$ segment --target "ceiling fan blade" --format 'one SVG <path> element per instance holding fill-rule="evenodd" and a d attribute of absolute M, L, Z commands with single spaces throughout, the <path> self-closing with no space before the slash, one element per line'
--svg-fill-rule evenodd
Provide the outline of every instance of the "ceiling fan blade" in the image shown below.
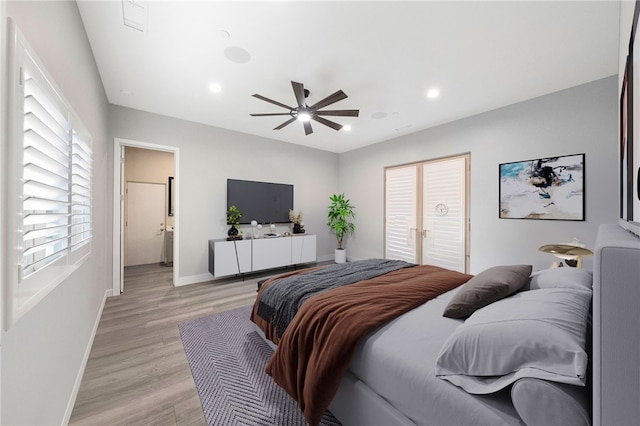
<path fill-rule="evenodd" d="M 252 96 L 267 102 L 277 105 L 281 107 L 286 108 L 290 110 L 293 110 L 294 108 L 284 104 L 270 99 L 258 94 L 257 94 L 252 95 Z"/>
<path fill-rule="evenodd" d="M 306 105 L 305 104 L 304 85 L 302 83 L 291 81 L 291 82 L 296 99 L 298 106 L 298 107 L 302 108 Z"/>
<path fill-rule="evenodd" d="M 359 114 L 359 110 L 328 110 L 324 111 L 316 111 L 316 115 L 333 116 L 343 116 L 358 117 Z"/>
<path fill-rule="evenodd" d="M 296 119 L 296 117 L 292 117 L 292 118 L 288 120 L 280 125 L 274 128 L 273 130 L 279 130 L 283 128 L 289 124 L 295 121 Z"/>
<path fill-rule="evenodd" d="M 308 121 L 304 121 L 303 124 L 305 132 L 305 135 L 309 135 L 309 134 L 313 133 L 312 127 L 310 122 Z"/>
<path fill-rule="evenodd" d="M 314 115 L 313 117 L 312 115 L 312 119 L 320 123 L 332 128 L 336 130 L 340 130 L 343 126 L 339 124 L 329 120 L 325 119 L 322 117 Z"/>
<path fill-rule="evenodd" d="M 315 104 L 309 107 L 312 109 L 319 109 L 339 101 L 347 98 L 347 95 L 341 90 L 339 90 L 334 93 L 321 100 Z"/>
<path fill-rule="evenodd" d="M 291 114 L 287 112 L 288 113 L 266 113 L 250 114 L 250 116 L 278 116 L 287 115 L 291 115 Z"/>

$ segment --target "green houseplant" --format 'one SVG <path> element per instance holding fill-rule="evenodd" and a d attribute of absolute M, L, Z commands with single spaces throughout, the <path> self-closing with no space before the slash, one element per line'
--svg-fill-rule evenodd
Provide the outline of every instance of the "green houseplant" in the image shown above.
<path fill-rule="evenodd" d="M 343 241 L 345 236 L 349 234 L 353 234 L 355 230 L 355 225 L 352 220 L 355 218 L 354 207 L 350 204 L 350 200 L 345 198 L 344 192 L 343 194 L 333 194 L 330 198 L 331 203 L 328 209 L 328 220 L 327 225 L 332 229 L 336 236 L 338 245 L 335 251 L 336 259 L 336 263 L 343 263 L 346 259 L 346 252 L 343 247 Z"/>
<path fill-rule="evenodd" d="M 227 219 L 227 224 L 231 224 L 231 227 L 228 232 L 229 239 L 234 239 L 238 238 L 239 231 L 238 229 L 240 222 L 240 218 L 242 217 L 242 213 L 235 205 L 231 205 L 228 209 L 226 213 Z"/>

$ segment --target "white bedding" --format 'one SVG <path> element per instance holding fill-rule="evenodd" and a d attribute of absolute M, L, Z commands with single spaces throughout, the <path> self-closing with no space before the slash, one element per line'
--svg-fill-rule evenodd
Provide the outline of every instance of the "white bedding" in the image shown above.
<path fill-rule="evenodd" d="M 522 423 L 511 402 L 509 392 L 505 391 L 486 396 L 470 395 L 463 390 L 435 376 L 435 367 L 439 351 L 446 339 L 462 321 L 443 317 L 442 312 L 451 298 L 459 289 L 455 289 L 430 301 L 383 326 L 368 336 L 358 347 L 348 370 L 417 425 L 460 425 L 464 424 L 485 425 L 518 425 Z"/>

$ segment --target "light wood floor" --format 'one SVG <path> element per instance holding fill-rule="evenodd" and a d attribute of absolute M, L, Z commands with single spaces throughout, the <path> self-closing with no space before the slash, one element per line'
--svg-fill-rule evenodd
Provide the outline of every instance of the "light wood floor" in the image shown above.
<path fill-rule="evenodd" d="M 125 268 L 125 290 L 122 295 L 109 298 L 106 302 L 70 421 L 71 425 L 203 425 L 205 423 L 199 399 L 181 341 L 177 325 L 182 321 L 250 304 L 255 301 L 257 281 L 269 275 L 254 275 L 244 281 L 238 279 L 219 281 L 176 287 L 172 286 L 172 268 L 154 264 Z"/>

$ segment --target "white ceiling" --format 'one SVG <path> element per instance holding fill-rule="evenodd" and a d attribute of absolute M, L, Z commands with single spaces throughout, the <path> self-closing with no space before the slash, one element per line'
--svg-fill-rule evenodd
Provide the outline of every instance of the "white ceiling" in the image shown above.
<path fill-rule="evenodd" d="M 616 74 L 618 69 L 619 9 L 618 1 L 470 1 L 349 1 L 134 1 L 139 10 L 144 5 L 145 32 L 124 26 L 122 1 L 78 0 L 78 5 L 110 103 L 320 149 L 340 153 Z M 360 117 L 326 117 L 353 129 L 349 132 L 337 131 L 312 121 L 314 133 L 306 137 L 301 123 L 295 122 L 280 130 L 271 130 L 289 117 L 249 117 L 250 113 L 288 112 L 284 109 L 250 96 L 256 93 L 288 105 L 296 104 L 290 81 L 302 82 L 310 91 L 309 106 L 341 88 L 349 97 L 324 109 L 360 109 Z M 442 94 L 437 100 L 426 99 L 426 90 L 437 86 Z M 214 81 L 224 88 L 218 95 L 207 88 Z"/>

